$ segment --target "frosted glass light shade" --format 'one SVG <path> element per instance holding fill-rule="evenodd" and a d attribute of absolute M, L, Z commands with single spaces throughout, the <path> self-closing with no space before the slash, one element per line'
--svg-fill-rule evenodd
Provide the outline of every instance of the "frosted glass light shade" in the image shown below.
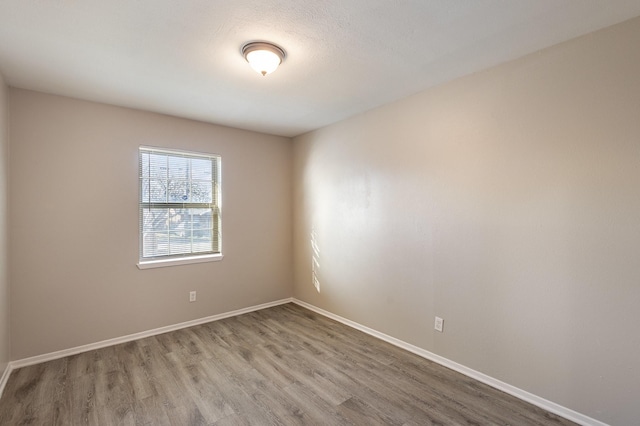
<path fill-rule="evenodd" d="M 254 70 L 264 76 L 276 70 L 284 58 L 285 54 L 284 50 L 272 44 L 264 42 L 252 42 L 244 45 L 242 49 L 243 56 Z"/>
<path fill-rule="evenodd" d="M 274 53 L 270 51 L 264 50 L 256 50 L 247 54 L 246 58 L 252 68 L 259 73 L 265 75 L 275 71 L 281 62 L 280 58 Z"/>

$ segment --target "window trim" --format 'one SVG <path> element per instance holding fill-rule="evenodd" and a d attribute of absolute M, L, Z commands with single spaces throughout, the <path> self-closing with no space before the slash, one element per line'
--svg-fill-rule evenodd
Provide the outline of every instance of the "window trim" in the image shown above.
<path fill-rule="evenodd" d="M 218 187 L 217 195 L 215 205 L 219 219 L 218 242 L 219 252 L 191 253 L 180 255 L 170 255 L 158 257 L 142 258 L 142 244 L 143 236 L 140 219 L 138 227 L 139 246 L 137 267 L 142 270 L 147 269 L 190 264 L 219 261 L 223 259 L 222 246 L 222 211 L 221 207 L 222 179 L 221 174 L 222 160 L 222 156 L 218 154 L 197 152 L 179 149 L 164 148 L 145 145 L 138 146 L 138 164 L 140 164 L 141 153 L 146 150 L 169 155 L 199 157 L 217 161 L 217 176 L 213 181 Z M 141 209 L 141 179 L 139 176 L 138 189 L 138 210 L 140 215 Z M 140 176 L 140 170 L 137 175 Z"/>
<path fill-rule="evenodd" d="M 156 259 L 143 261 L 141 260 L 137 263 L 137 267 L 142 270 L 147 269 L 157 268 L 190 264 L 210 262 L 220 261 L 223 259 L 224 255 L 220 253 L 211 254 L 192 256 L 187 256 L 179 258 Z"/>

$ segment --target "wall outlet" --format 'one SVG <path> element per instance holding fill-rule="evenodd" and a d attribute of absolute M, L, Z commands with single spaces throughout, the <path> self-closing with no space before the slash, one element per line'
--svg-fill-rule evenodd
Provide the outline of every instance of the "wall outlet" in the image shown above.
<path fill-rule="evenodd" d="M 196 300 L 196 291 L 191 291 L 189 294 L 189 302 L 195 302 Z"/>
<path fill-rule="evenodd" d="M 435 318 L 434 329 L 439 332 L 443 332 L 443 328 L 444 320 L 441 318 L 436 316 Z"/>

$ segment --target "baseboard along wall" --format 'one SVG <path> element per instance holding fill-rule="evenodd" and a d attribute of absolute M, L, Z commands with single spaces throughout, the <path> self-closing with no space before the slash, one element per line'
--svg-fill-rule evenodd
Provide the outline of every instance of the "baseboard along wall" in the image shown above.
<path fill-rule="evenodd" d="M 8 364 L 5 368 L 0 377 L 0 397 L 2 397 L 3 391 L 8 381 L 10 375 L 12 371 L 11 363 L 8 363 Z"/>
<path fill-rule="evenodd" d="M 46 362 L 73 355 L 136 340 L 198 325 L 265 309 L 292 302 L 293 298 L 288 298 L 236 310 L 180 323 L 106 340 L 49 353 L 22 359 L 9 362 L 0 382 L 0 398 L 10 375 L 13 370 L 28 366 Z"/>
<path fill-rule="evenodd" d="M 300 300 L 294 298 L 292 302 L 310 310 L 382 340 L 446 367 L 506 393 L 584 426 L 610 426 L 605 423 L 535 395 L 482 373 L 431 352 L 408 343 L 332 313 Z"/>
<path fill-rule="evenodd" d="M 288 298 L 254 306 L 150 330 L 54 352 L 9 362 L 4 372 L 0 378 L 0 398 L 12 371 L 16 369 L 106 347 L 165 333 L 268 308 L 288 303 L 293 303 L 365 333 L 467 376 L 548 411 L 584 426 L 610 426 L 605 423 L 535 395 L 431 352 L 337 315 L 295 298 Z"/>

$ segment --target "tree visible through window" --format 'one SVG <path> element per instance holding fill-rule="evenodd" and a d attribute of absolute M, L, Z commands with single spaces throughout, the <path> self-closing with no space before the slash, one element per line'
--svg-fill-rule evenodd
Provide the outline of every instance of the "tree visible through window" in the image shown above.
<path fill-rule="evenodd" d="M 198 154 L 145 147 L 141 147 L 139 153 L 140 187 L 140 261 L 162 258 L 176 258 L 198 255 L 221 253 L 219 198 L 220 199 L 220 156 Z"/>

